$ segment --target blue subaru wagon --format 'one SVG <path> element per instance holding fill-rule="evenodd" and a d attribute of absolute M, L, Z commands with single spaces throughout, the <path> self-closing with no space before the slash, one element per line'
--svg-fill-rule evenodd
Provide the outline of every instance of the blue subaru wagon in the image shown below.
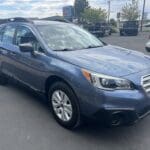
<path fill-rule="evenodd" d="M 35 20 L 33 21 L 22 18 L 7 19 L 3 24 L 0 25 L 0 84 L 2 85 L 6 84 L 9 78 L 16 80 L 28 87 L 38 92 L 45 94 L 55 119 L 61 125 L 66 128 L 71 129 L 78 127 L 83 122 L 83 118 L 87 118 L 100 121 L 102 120 L 109 125 L 116 126 L 132 124 L 145 117 L 150 113 L 150 57 L 142 53 L 115 46 L 107 45 L 86 31 L 75 25 L 69 23 L 53 21 L 39 20 Z"/>

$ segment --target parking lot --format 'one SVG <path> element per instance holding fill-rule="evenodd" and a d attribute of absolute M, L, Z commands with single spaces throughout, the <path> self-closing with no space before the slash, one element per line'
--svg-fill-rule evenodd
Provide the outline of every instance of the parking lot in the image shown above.
<path fill-rule="evenodd" d="M 145 45 L 148 40 L 149 35 L 150 37 L 150 33 L 146 32 L 145 33 L 143 32 L 144 33 L 139 33 L 139 35 L 137 36 L 119 36 L 118 34 L 114 34 L 111 36 L 106 37 L 102 38 L 103 41 L 110 44 L 115 45 L 116 45 L 126 48 L 134 50 L 137 50 L 145 53 L 146 55 L 145 46 Z"/>
<path fill-rule="evenodd" d="M 0 150 L 149 150 L 150 144 L 150 116 L 146 118 L 137 124 L 133 126 L 127 127 L 121 127 L 110 129 L 105 128 L 98 125 L 87 125 L 79 130 L 75 131 L 69 131 L 59 126 L 54 120 L 48 109 L 47 105 L 42 101 L 41 102 L 41 97 L 17 85 L 11 84 L 5 86 L 0 86 Z M 145 44 L 148 40 L 148 33 L 140 33 L 137 37 L 133 36 L 127 37 L 129 36 L 121 37 L 117 34 L 107 37 L 102 38 L 102 40 L 113 45 L 117 45 L 136 50 L 146 53 L 145 48 Z"/>

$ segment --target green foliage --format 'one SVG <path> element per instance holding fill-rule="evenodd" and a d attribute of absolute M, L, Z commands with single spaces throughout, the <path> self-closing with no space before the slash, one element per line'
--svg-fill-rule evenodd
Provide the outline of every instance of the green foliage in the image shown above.
<path fill-rule="evenodd" d="M 99 8 L 100 9 L 92 8 L 87 8 L 87 10 L 86 8 L 82 14 L 82 20 L 87 23 L 95 23 L 101 21 L 105 21 L 107 17 L 107 13 L 106 10 Z"/>
<path fill-rule="evenodd" d="M 138 19 L 139 15 L 138 2 L 136 1 L 132 4 L 130 4 L 126 3 L 126 4 L 122 9 L 121 18 L 124 20 L 130 21 L 134 21 Z"/>
<path fill-rule="evenodd" d="M 117 21 L 116 23 L 115 19 L 111 18 L 113 19 L 110 19 L 110 25 L 116 27 L 117 27 Z"/>
<path fill-rule="evenodd" d="M 118 33 L 118 28 L 113 26 L 111 28 L 111 32 L 114 33 Z"/>
<path fill-rule="evenodd" d="M 79 19 L 80 20 L 81 19 L 81 15 L 84 11 L 85 9 L 89 7 L 89 4 L 87 0 L 75 0 L 74 6 L 75 12 L 75 17 Z"/>

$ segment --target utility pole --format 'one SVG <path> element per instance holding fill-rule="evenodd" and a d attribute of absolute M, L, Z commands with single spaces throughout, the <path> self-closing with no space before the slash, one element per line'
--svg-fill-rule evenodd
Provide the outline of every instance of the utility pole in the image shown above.
<path fill-rule="evenodd" d="M 141 19 L 141 26 L 140 31 L 142 32 L 143 25 L 145 12 L 145 6 L 146 0 L 144 0 L 143 3 L 142 18 Z"/>
<path fill-rule="evenodd" d="M 132 0 L 132 6 L 135 2 L 135 0 Z"/>
<path fill-rule="evenodd" d="M 110 10 L 111 6 L 110 8 L 111 2 L 112 1 L 108 0 L 108 24 L 110 20 Z"/>

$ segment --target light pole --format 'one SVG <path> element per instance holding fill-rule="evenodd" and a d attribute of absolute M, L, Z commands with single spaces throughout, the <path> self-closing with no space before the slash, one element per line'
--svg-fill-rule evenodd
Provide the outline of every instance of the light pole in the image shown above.
<path fill-rule="evenodd" d="M 111 2 L 112 1 L 108 0 L 108 24 L 110 20 L 110 8 Z"/>
<path fill-rule="evenodd" d="M 144 0 L 143 3 L 142 18 L 141 19 L 141 26 L 140 31 L 142 32 L 143 25 L 145 12 L 145 6 L 146 0 Z"/>
<path fill-rule="evenodd" d="M 135 2 L 135 0 L 132 0 L 132 6 Z"/>

